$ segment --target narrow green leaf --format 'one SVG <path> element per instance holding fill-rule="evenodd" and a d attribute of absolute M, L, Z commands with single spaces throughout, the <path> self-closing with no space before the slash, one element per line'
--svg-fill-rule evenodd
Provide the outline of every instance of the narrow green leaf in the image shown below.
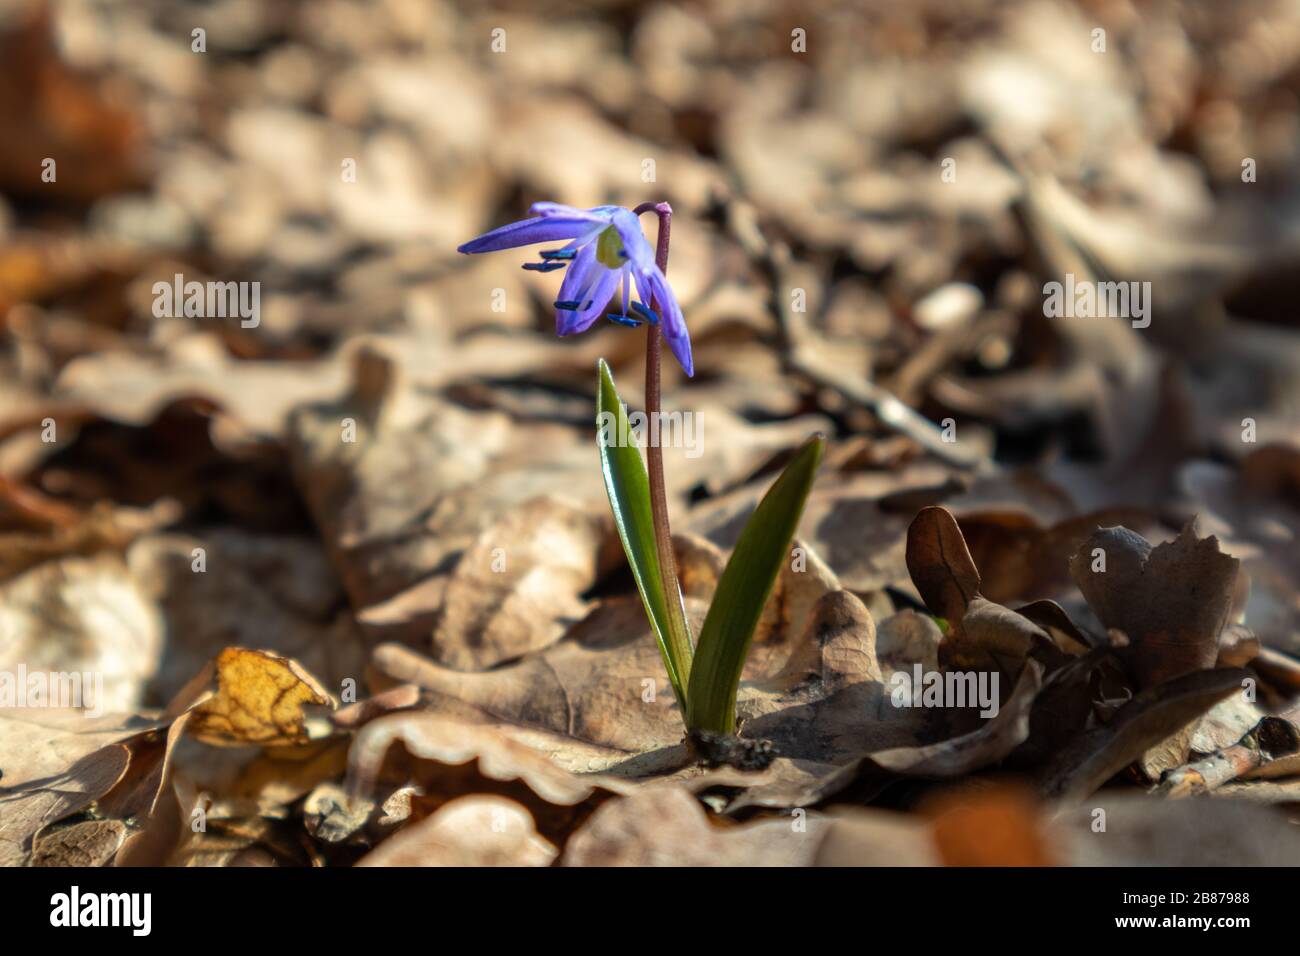
<path fill-rule="evenodd" d="M 620 538 L 649 619 L 656 636 L 673 689 L 684 714 L 686 709 L 686 693 L 691 667 L 691 643 L 680 588 L 675 576 L 666 584 L 656 545 L 648 476 L 639 450 L 633 442 L 623 440 L 630 432 L 626 410 L 618 395 L 608 366 L 602 358 L 599 363 L 600 381 L 597 398 L 597 437 L 605 486 Z"/>
<path fill-rule="evenodd" d="M 824 448 L 824 439 L 818 434 L 807 441 L 762 499 L 743 530 L 720 579 L 711 606 L 699 636 L 687 693 L 687 726 L 693 730 L 710 730 L 722 733 L 734 733 L 736 696 L 743 665 L 763 608 L 770 595 L 783 562 L 789 558 L 789 546 L 800 519 Z"/>

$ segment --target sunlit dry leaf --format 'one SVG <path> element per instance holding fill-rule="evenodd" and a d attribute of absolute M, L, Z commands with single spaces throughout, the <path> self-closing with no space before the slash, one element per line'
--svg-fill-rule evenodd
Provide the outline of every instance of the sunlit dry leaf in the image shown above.
<path fill-rule="evenodd" d="M 159 725 L 146 719 L 112 714 L 92 719 L 76 710 L 0 708 L 0 847 L 0 865 L 22 865 L 32 848 L 32 840 L 44 827 L 85 808 L 112 789 L 125 774 L 130 762 L 130 750 L 123 744 L 155 729 Z"/>
<path fill-rule="evenodd" d="M 0 33 L 0 57 L 9 65 L 0 88 L 0 122 L 10 133 L 13 145 L 0 160 L 0 180 L 7 192 L 26 192 L 47 188 L 67 199 L 83 203 L 142 183 L 143 124 L 137 116 L 104 97 L 107 88 L 76 72 L 61 58 L 49 14 L 43 6 L 31 5 Z M 29 172 L 50 156 L 60 157 L 63 173 L 55 181 L 43 183 Z"/>
<path fill-rule="evenodd" d="M 145 685 L 156 669 L 164 646 L 163 622 L 156 606 L 133 578 L 119 554 L 105 553 L 90 557 L 68 557 L 45 562 L 0 585 L 0 668 L 16 679 L 5 693 L 17 691 L 19 674 L 64 676 L 75 683 L 37 681 L 46 693 L 70 694 L 71 699 L 26 701 L 31 706 L 82 706 L 95 713 L 130 711 L 142 703 Z M 5 700 L 7 706 L 22 706 L 22 699 Z"/>
<path fill-rule="evenodd" d="M 769 818 L 737 826 L 719 826 L 711 823 L 706 812 L 695 797 L 679 784 L 650 785 L 631 795 L 607 802 L 571 837 L 565 847 L 562 864 L 572 866 L 805 866 L 815 854 L 825 824 L 818 815 L 805 812 L 785 818 Z"/>
<path fill-rule="evenodd" d="M 560 851 L 535 831 L 532 818 L 524 806 L 499 796 L 475 795 L 452 800 L 423 820 L 410 824 L 388 838 L 358 862 L 357 866 L 548 866 Z"/>
<path fill-rule="evenodd" d="M 460 558 L 446 585 L 441 613 L 433 632 L 433 657 L 440 662 L 459 670 L 481 670 L 548 645 L 561 636 L 570 624 L 584 616 L 588 606 L 579 596 L 595 583 L 598 557 L 609 530 L 604 521 L 558 501 L 540 498 L 510 512 L 480 535 Z"/>
<path fill-rule="evenodd" d="M 215 695 L 195 707 L 189 725 L 189 733 L 200 741 L 220 746 L 260 745 L 277 746 L 303 744 L 309 740 L 304 707 L 310 705 L 325 707 L 333 706 L 328 693 L 294 661 L 264 652 L 239 648 L 227 648 L 216 659 L 217 689 Z"/>
<path fill-rule="evenodd" d="M 103 866 L 114 858 L 127 835 L 127 825 L 119 820 L 91 820 L 72 824 L 49 831 L 36 839 L 32 854 L 31 866 L 78 867 Z"/>
<path fill-rule="evenodd" d="M 168 403 L 182 398 L 199 397 L 215 403 L 230 416 L 235 438 L 249 435 L 276 436 L 283 434 L 287 417 L 295 405 L 338 394 L 345 382 L 343 366 L 336 360 L 307 363 L 261 362 L 237 362 L 231 359 L 214 335 L 199 333 L 175 343 L 168 355 L 161 359 L 118 352 L 100 353 L 73 361 L 63 371 L 56 385 L 58 394 L 86 404 L 108 419 L 134 425 L 144 425 L 155 420 Z"/>
<path fill-rule="evenodd" d="M 351 788 L 358 793 L 372 792 L 382 777 L 391 750 L 398 745 L 413 759 L 451 766 L 476 762 L 478 774 L 487 779 L 505 782 L 519 780 L 542 800 L 567 807 L 585 801 L 598 789 L 623 793 L 627 785 L 595 772 L 623 757 L 617 753 L 568 741 L 529 728 L 497 723 L 485 723 L 426 712 L 411 712 L 382 717 L 367 724 L 356 736 L 350 751 L 348 776 Z"/>

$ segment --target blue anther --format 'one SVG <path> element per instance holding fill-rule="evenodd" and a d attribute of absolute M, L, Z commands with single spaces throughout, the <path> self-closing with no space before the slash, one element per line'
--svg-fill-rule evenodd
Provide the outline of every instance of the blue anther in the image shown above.
<path fill-rule="evenodd" d="M 660 320 L 659 314 L 639 302 L 631 302 L 632 308 L 647 321 L 653 324 L 658 324 Z"/>

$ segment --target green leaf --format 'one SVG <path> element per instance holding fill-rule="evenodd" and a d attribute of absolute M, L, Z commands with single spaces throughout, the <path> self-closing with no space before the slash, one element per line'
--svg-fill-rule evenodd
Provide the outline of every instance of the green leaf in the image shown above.
<path fill-rule="evenodd" d="M 824 448 L 824 439 L 818 434 L 806 442 L 760 502 L 744 528 L 721 578 L 698 639 L 687 695 L 687 728 L 734 734 L 736 696 L 743 665 L 763 608 L 771 593 L 782 564 L 789 556 L 789 546 L 797 527 Z"/>
<path fill-rule="evenodd" d="M 673 575 L 665 575 L 659 558 L 655 535 L 648 476 L 639 450 L 633 442 L 624 440 L 630 433 L 626 409 L 619 397 L 608 366 L 602 358 L 599 363 L 600 381 L 597 398 L 597 427 L 603 478 L 619 535 L 649 619 L 658 641 L 668 675 L 680 707 L 685 713 L 692 654 L 689 631 L 679 584 Z"/>

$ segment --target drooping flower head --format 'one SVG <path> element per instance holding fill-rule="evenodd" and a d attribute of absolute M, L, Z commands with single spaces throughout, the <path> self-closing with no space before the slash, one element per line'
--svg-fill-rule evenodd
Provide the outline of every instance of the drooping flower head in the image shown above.
<path fill-rule="evenodd" d="M 600 317 L 615 294 L 621 294 L 621 310 L 605 316 L 618 324 L 637 326 L 643 321 L 660 324 L 665 340 L 688 376 L 694 375 L 689 335 L 678 303 L 633 211 L 619 206 L 600 206 L 587 210 L 544 201 L 531 206 L 533 217 L 495 229 L 460 246 L 457 251 L 470 255 L 547 242 L 569 241 L 561 248 L 541 251 L 541 261 L 526 263 L 522 268 L 545 272 L 569 267 L 555 304 L 557 311 L 557 333 L 563 336 L 585 331 Z M 632 284 L 640 301 L 630 301 Z M 663 316 L 653 309 L 657 303 Z"/>

